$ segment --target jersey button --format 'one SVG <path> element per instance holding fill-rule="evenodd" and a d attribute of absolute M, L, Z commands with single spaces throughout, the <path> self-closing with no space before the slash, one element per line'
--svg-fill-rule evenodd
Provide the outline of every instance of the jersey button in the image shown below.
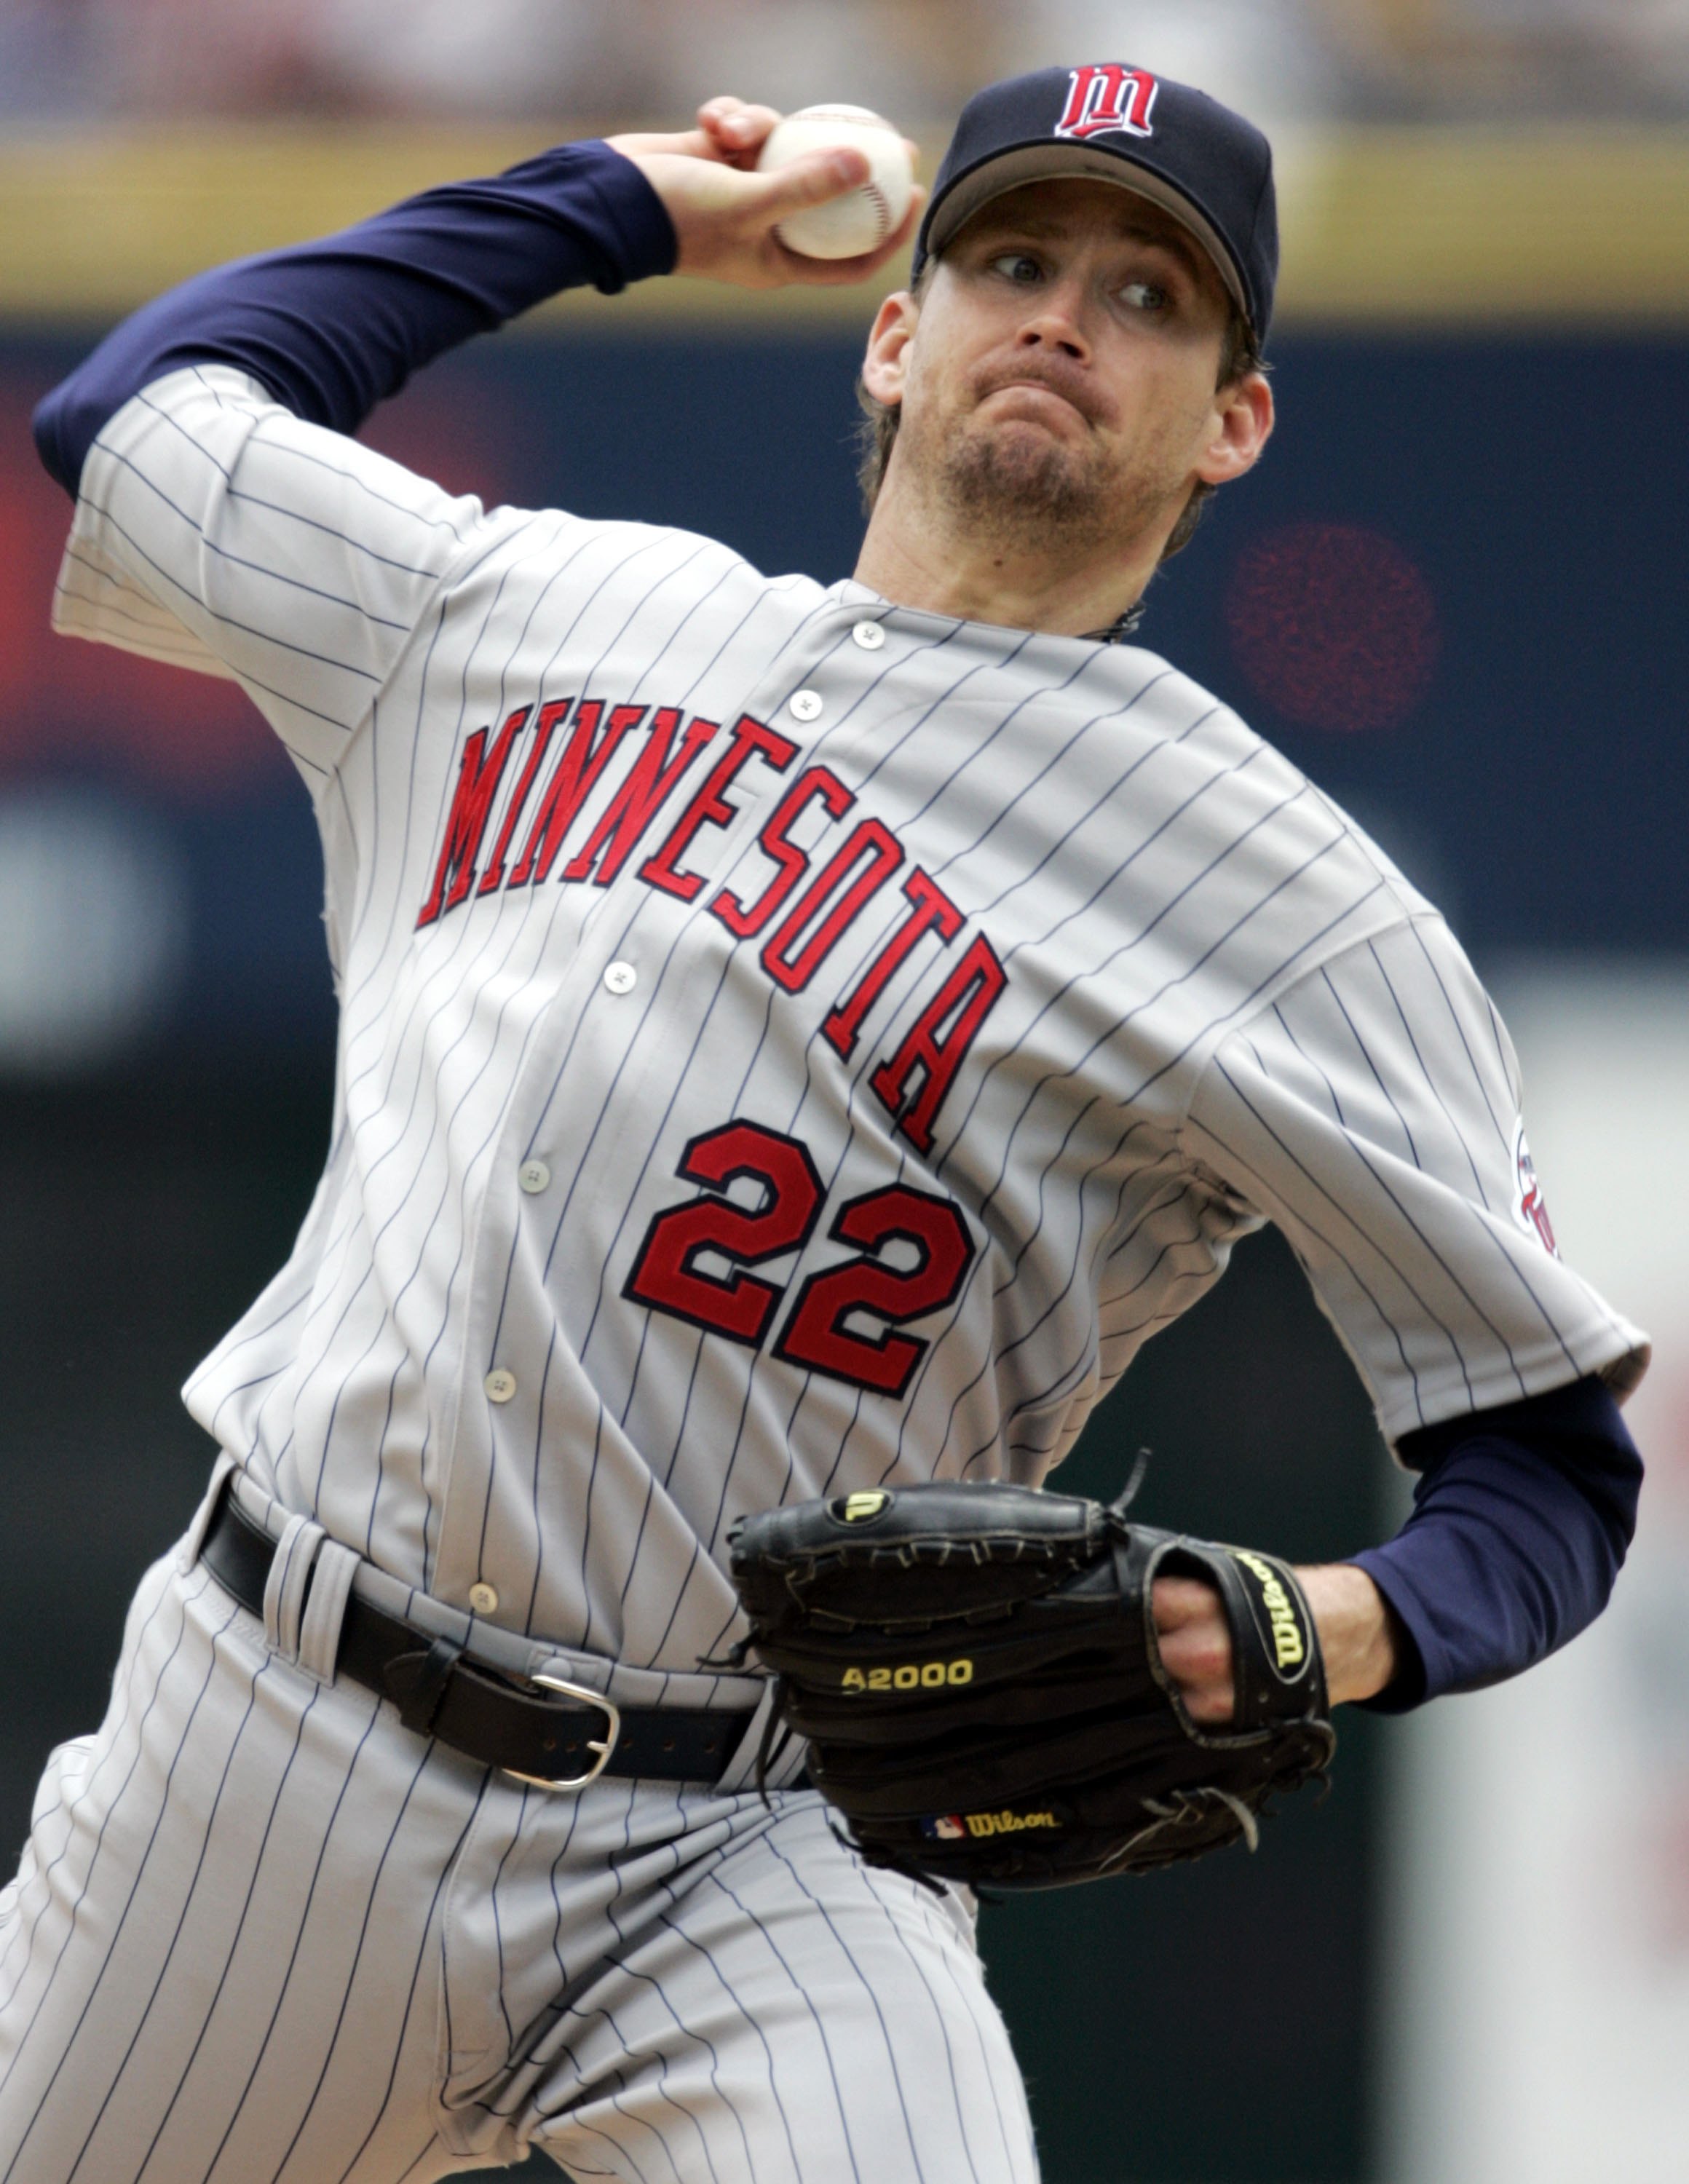
<path fill-rule="evenodd" d="M 471 1609 L 478 1615 L 489 1615 L 495 1612 L 499 1604 L 499 1595 L 492 1585 L 484 1581 L 477 1581 L 469 1589 L 468 1600 Z"/>
<path fill-rule="evenodd" d="M 884 627 L 877 621 L 863 621 L 855 624 L 851 633 L 856 644 L 866 650 L 874 650 L 882 648 L 885 641 Z"/>
<path fill-rule="evenodd" d="M 623 995 L 632 991 L 637 983 L 638 975 L 635 967 L 625 961 L 618 961 L 609 964 L 603 973 L 603 984 L 612 994 Z"/>
<path fill-rule="evenodd" d="M 530 1195 L 542 1192 L 549 1185 L 550 1170 L 544 1160 L 535 1158 L 524 1162 L 519 1170 L 518 1179 L 521 1190 Z"/>
<path fill-rule="evenodd" d="M 789 699 L 789 710 L 794 717 L 802 722 L 810 722 L 818 719 L 823 710 L 823 700 L 819 694 L 812 689 L 804 688 L 794 693 Z"/>
<path fill-rule="evenodd" d="M 483 1384 L 488 1396 L 493 1403 L 502 1404 L 510 1401 L 516 1392 L 517 1384 L 515 1374 L 506 1368 L 495 1368 L 486 1375 Z"/>

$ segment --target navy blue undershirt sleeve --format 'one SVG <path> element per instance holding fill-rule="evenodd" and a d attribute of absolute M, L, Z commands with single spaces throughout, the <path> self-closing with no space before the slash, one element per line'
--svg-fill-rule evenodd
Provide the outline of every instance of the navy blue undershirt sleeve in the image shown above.
<path fill-rule="evenodd" d="M 1642 1462 L 1609 1390 L 1593 1377 L 1525 1401 L 1446 1422 L 1403 1437 L 1398 1451 L 1406 1466 L 1419 1473 L 1413 1513 L 1395 1539 L 1352 1557 L 1373 1577 L 1412 1645 L 1389 1689 L 1367 1704 L 1377 1711 L 1400 1712 L 1441 1694 L 1478 1689 L 1516 1674 L 1569 1641 L 1604 1607 L 1634 1533 Z"/>
<path fill-rule="evenodd" d="M 599 141 L 558 146 L 494 177 L 433 188 L 335 236 L 216 268 L 153 301 L 122 323 L 36 410 L 36 443 L 47 471 L 75 497 L 87 452 L 110 417 L 143 387 L 189 363 L 216 362 L 242 369 L 298 416 L 348 434 L 429 359 L 568 287 L 589 284 L 612 293 L 631 281 L 672 270 L 677 244 L 669 216 L 639 168 Z"/>

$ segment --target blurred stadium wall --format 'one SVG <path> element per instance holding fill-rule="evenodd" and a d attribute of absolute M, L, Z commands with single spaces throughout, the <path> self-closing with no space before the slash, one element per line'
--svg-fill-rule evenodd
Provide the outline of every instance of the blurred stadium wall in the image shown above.
<path fill-rule="evenodd" d="M 1430 4 L 1353 12 L 1395 30 L 1367 65 L 1326 40 L 1324 119 L 1280 71 L 1286 265 L 1274 354 L 1282 426 L 1259 475 L 1220 499 L 1187 554 L 1156 584 L 1143 640 L 1215 688 L 1333 791 L 1448 910 L 1479 965 L 1515 999 L 1534 1145 L 1568 1251 L 1659 1336 L 1663 1361 L 1637 1411 L 1654 1458 L 1644 1548 L 1609 1622 L 1537 1677 L 1404 1725 L 1350 1724 L 1331 1798 L 1277 1820 L 1259 1856 L 990 1911 L 984 1947 L 1030 2078 L 1051 2184 L 1569 2184 L 1678 2177 L 1689 2121 L 1680 2061 L 1689 2008 L 1689 1702 L 1669 1611 L 1685 1586 L 1682 1170 L 1689 916 L 1681 392 L 1689 360 L 1689 159 L 1668 77 L 1626 106 L 1608 79 L 1591 119 L 1531 45 L 1551 120 L 1520 120 L 1496 8 L 1482 76 L 1438 77 Z M 17 106 L 0 146 L 0 1863 L 9 1863 L 45 1751 L 97 1718 L 129 1587 L 192 1507 L 208 1457 L 175 1399 L 180 1379 L 284 1255 L 323 1152 L 332 1057 L 315 841 L 305 796 L 255 716 L 231 688 L 49 638 L 47 605 L 68 511 L 28 447 L 30 404 L 117 313 L 206 263 L 337 225 L 425 182 L 494 167 L 546 140 L 513 96 L 460 124 L 443 98 L 321 97 L 279 62 L 251 99 L 183 92 L 178 47 L 152 89 Z M 566 302 L 437 366 L 371 426 L 372 439 L 457 489 L 707 528 L 766 566 L 841 575 L 856 548 L 851 382 L 872 297 L 759 299 L 677 281 Z M 1269 1235 L 1251 1243 L 1219 1290 L 1152 1346 L 1097 1421 L 1062 1483 L 1112 1492 L 1140 1441 L 1157 1451 L 1144 1515 L 1312 1557 L 1339 1555 L 1392 1527 L 1401 1497 L 1358 1389 L 1289 1257 Z M 0 54 L 59 34 L 99 10 L 0 9 Z M 933 24 L 957 8 L 884 10 L 934 34 L 929 86 L 962 67 Z M 813 96 L 874 89 L 814 60 Z M 1236 8 L 1186 11 L 1235 31 Z"/>
<path fill-rule="evenodd" d="M 1493 983 L 1526 1072 L 1533 1152 L 1552 1184 L 1551 1213 L 1566 1254 L 1651 1329 L 1657 1361 L 1630 1408 L 1634 1430 L 1650 1462 L 1637 1541 L 1611 1610 L 1584 1638 L 1519 1682 L 1435 1708 L 1408 1725 L 1396 1758 L 1398 1792 L 1386 1823 L 1393 1878 L 1383 2142 L 1391 2184 L 1672 2183 L 1685 2174 L 1689 2128 L 1689 1663 L 1682 1610 L 1689 1582 L 1689 1240 L 1674 1150 L 1689 1109 L 1689 966 L 1666 957 L 1525 957 L 1497 966 Z"/>

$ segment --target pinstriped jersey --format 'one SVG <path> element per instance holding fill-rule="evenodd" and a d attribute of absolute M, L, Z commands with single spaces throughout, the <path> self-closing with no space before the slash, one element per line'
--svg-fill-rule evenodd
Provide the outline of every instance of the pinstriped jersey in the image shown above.
<path fill-rule="evenodd" d="M 1622 1393 L 1642 1371 L 1646 1342 L 1558 1258 L 1522 1131 L 1518 1065 L 1497 1016 L 1437 913 L 1343 814 L 1226 707 L 1150 653 L 911 611 L 853 583 L 764 577 L 721 543 L 677 531 L 478 506 L 279 409 L 237 371 L 198 367 L 151 387 L 114 418 L 89 459 L 54 609 L 59 628 L 237 678 L 293 755 L 320 819 L 340 1026 L 332 1150 L 290 1261 L 187 1384 L 192 1412 L 278 1496 L 407 1581 L 556 1643 L 684 1675 L 730 1631 L 722 1540 L 737 1515 L 787 1499 L 933 1476 L 1042 1479 L 1142 1344 L 1216 1280 L 1237 1237 L 1268 1218 L 1286 1234 L 1373 1395 L 1386 1435 L 1602 1372 Z"/>

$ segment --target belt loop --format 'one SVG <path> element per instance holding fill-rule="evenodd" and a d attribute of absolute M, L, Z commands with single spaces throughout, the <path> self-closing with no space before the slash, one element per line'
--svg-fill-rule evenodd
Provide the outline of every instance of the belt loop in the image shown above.
<path fill-rule="evenodd" d="M 204 1539 L 236 1468 L 235 1459 L 226 1451 L 220 1451 L 205 1494 L 179 1546 L 177 1557 L 179 1571 L 185 1576 L 192 1570 L 199 1557 Z"/>
<path fill-rule="evenodd" d="M 354 1551 L 331 1539 L 325 1539 L 317 1552 L 299 1635 L 298 1665 L 325 1685 L 334 1681 L 343 1624 L 360 1557 Z"/>
<path fill-rule="evenodd" d="M 298 1659 L 305 1594 L 315 1552 L 326 1536 L 322 1527 L 304 1514 L 291 1515 L 277 1542 L 265 1588 L 264 1616 L 266 1641 L 271 1651 L 291 1663 Z"/>
<path fill-rule="evenodd" d="M 383 1695 L 393 1701 L 405 1727 L 423 1736 L 431 1736 L 451 1676 L 465 1651 L 460 1644 L 437 1635 L 423 1652 L 404 1654 L 387 1664 Z"/>

